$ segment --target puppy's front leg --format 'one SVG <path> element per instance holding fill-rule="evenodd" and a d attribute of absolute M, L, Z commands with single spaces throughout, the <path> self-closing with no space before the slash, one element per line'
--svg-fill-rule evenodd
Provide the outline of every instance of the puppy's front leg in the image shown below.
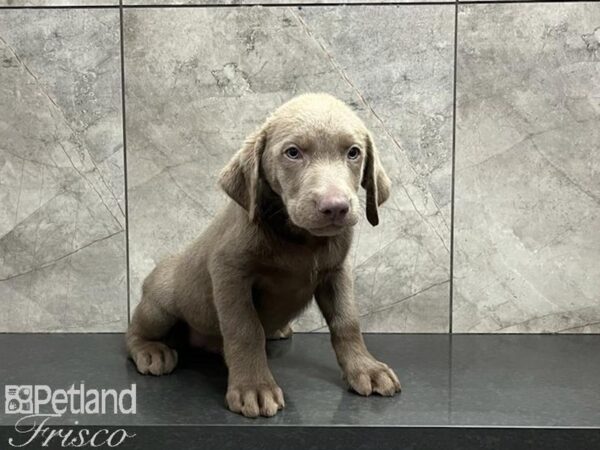
<path fill-rule="evenodd" d="M 374 392 L 386 396 L 391 396 L 400 390 L 400 383 L 395 373 L 385 364 L 376 360 L 367 350 L 360 329 L 357 310 L 354 304 L 353 284 L 350 270 L 346 266 L 327 274 L 316 290 L 315 295 L 316 300 L 326 320 L 330 330 L 332 343 L 339 364 L 346 380 L 354 391 L 362 395 L 367 396 Z"/>
<path fill-rule="evenodd" d="M 251 280 L 229 267 L 222 267 L 212 272 L 214 301 L 216 307 L 223 339 L 224 355 L 229 372 L 226 402 L 230 410 L 248 417 L 273 416 L 284 406 L 283 392 L 276 383 L 268 366 L 265 346 L 266 340 L 263 328 L 252 301 Z"/>

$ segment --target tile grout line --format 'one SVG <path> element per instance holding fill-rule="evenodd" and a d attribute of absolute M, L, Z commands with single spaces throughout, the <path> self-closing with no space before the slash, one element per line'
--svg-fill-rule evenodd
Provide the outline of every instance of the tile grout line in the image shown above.
<path fill-rule="evenodd" d="M 485 5 L 494 4 L 528 4 L 551 3 L 590 3 L 600 2 L 600 0 L 462 0 L 451 0 L 447 1 L 439 0 L 434 1 L 418 0 L 404 2 L 400 1 L 362 1 L 358 2 L 338 1 L 334 1 L 327 3 L 293 1 L 277 3 L 265 3 L 258 1 L 251 3 L 204 4 L 197 3 L 187 4 L 170 4 L 166 3 L 160 4 L 130 4 L 124 5 L 124 8 L 243 8 L 259 6 L 267 8 L 308 7 L 360 6 L 438 6 L 460 4 L 481 4 Z"/>
<path fill-rule="evenodd" d="M 121 72 L 121 95 L 122 117 L 123 156 L 124 178 L 125 221 L 126 247 L 126 279 L 127 291 L 126 295 L 127 305 L 126 309 L 127 313 L 127 324 L 130 324 L 130 266 L 129 243 L 129 214 L 128 191 L 128 180 L 127 175 L 128 171 L 127 158 L 126 120 L 125 84 L 124 48 L 123 29 L 123 0 L 119 0 L 119 25 Z"/>
<path fill-rule="evenodd" d="M 293 1 L 277 3 L 266 3 L 258 1 L 251 3 L 204 4 L 197 3 L 193 4 L 132 4 L 124 5 L 125 8 L 221 8 L 250 8 L 254 7 L 275 8 L 311 7 L 360 6 L 400 6 L 409 5 L 425 6 L 448 5 L 453 5 L 455 0 L 447 1 L 433 1 L 415 0 L 410 2 L 390 1 L 380 1 L 372 2 L 368 1 L 354 2 L 334 1 L 327 3 Z M 586 1 L 584 0 L 566 0 L 569 1 Z M 532 1 L 530 0 L 518 0 L 521 1 Z"/>
<path fill-rule="evenodd" d="M 534 337 L 555 337 L 562 338 L 563 336 L 578 337 L 585 337 L 596 336 L 600 338 L 600 333 L 555 332 L 526 332 L 521 333 L 515 332 L 506 333 L 500 332 L 459 332 L 450 334 L 445 332 L 399 332 L 395 331 L 391 332 L 379 331 L 362 331 L 362 334 L 367 336 L 371 335 L 416 336 L 432 336 L 437 337 L 448 336 L 452 339 L 454 336 L 469 337 L 517 337 L 525 336 Z M 70 335 L 81 334 L 104 335 L 116 334 L 121 335 L 126 333 L 122 331 L 66 331 L 0 331 L 0 336 L 5 335 Z M 328 331 L 295 331 L 294 334 L 306 335 L 323 334 L 328 334 Z"/>
<path fill-rule="evenodd" d="M 119 4 L 91 5 L 44 5 L 14 6 L 0 6 L 0 11 L 5 10 L 30 10 L 63 9 L 134 9 L 142 8 L 151 9 L 176 8 L 241 8 L 262 7 L 266 8 L 309 7 L 359 6 L 441 6 L 458 4 L 471 5 L 516 4 L 528 5 L 532 4 L 565 3 L 599 3 L 600 0 L 480 0 L 428 1 L 418 0 L 406 2 L 387 2 L 383 1 L 373 2 L 364 1 L 360 2 L 344 2 L 318 3 L 310 2 L 304 3 L 298 2 L 264 3 L 259 2 L 239 4 L 234 3 L 222 4 L 170 4 L 166 3 L 162 4 L 131 4 L 123 5 L 121 0 Z"/>
<path fill-rule="evenodd" d="M 458 15 L 459 1 L 455 0 L 454 23 L 454 46 L 453 75 L 453 81 L 452 106 L 453 110 L 452 115 L 452 138 L 451 161 L 451 200 L 450 223 L 450 262 L 449 305 L 449 333 L 453 334 L 453 319 L 454 273 L 454 233 L 455 211 L 455 165 L 456 143 L 456 114 L 457 106 L 456 102 L 457 84 L 457 56 L 458 50 L 457 46 L 458 42 Z"/>
<path fill-rule="evenodd" d="M 448 390 L 447 413 L 449 423 L 451 423 L 453 407 L 453 401 L 452 403 L 453 395 L 453 335 L 454 334 L 450 333 L 448 335 L 448 355 L 447 353 L 448 361 Z"/>
<path fill-rule="evenodd" d="M 120 5 L 106 4 L 104 5 L 27 5 L 29 6 L 22 5 L 0 6 L 0 11 L 7 10 L 59 10 L 82 9 L 118 9 Z"/>

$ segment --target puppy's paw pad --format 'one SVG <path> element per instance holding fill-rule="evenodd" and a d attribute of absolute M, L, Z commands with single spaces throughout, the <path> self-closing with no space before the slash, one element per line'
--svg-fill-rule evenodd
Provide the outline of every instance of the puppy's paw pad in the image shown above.
<path fill-rule="evenodd" d="M 274 383 L 260 384 L 248 385 L 235 385 L 229 387 L 226 396 L 226 402 L 227 406 L 232 412 L 239 413 L 247 417 L 253 418 L 260 416 L 269 417 L 273 416 L 281 409 L 285 406 L 285 404 L 282 390 Z"/>
<path fill-rule="evenodd" d="M 168 374 L 172 372 L 177 365 L 178 357 L 177 352 L 161 342 L 149 342 L 141 348 L 133 355 L 133 359 L 136 365 L 138 371 L 142 374 L 149 374 L 157 376 Z"/>

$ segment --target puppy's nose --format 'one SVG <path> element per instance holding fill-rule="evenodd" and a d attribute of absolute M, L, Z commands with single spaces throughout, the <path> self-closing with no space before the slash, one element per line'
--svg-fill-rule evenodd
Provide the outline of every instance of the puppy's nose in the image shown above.
<path fill-rule="evenodd" d="M 321 199 L 318 204 L 318 208 L 319 212 L 328 217 L 333 221 L 338 221 L 344 218 L 349 211 L 350 206 L 348 200 L 341 196 L 329 196 Z"/>

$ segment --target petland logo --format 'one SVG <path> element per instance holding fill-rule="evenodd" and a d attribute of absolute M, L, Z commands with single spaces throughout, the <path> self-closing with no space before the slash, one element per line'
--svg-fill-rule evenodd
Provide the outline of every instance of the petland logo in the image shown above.
<path fill-rule="evenodd" d="M 130 388 L 119 391 L 112 389 L 87 389 L 83 383 L 78 386 L 72 385 L 67 389 L 53 389 L 46 385 L 5 385 L 5 415 L 22 415 L 16 422 L 15 427 L 16 432 L 23 435 L 22 439 L 9 438 L 8 443 L 14 447 L 25 447 L 35 442 L 46 448 L 51 443 L 58 443 L 63 447 L 83 447 L 88 446 L 96 448 L 104 446 L 116 447 L 129 438 L 133 438 L 136 434 L 129 434 L 123 429 L 109 430 L 105 428 L 99 428 L 93 431 L 83 427 L 59 427 L 51 424 L 49 419 L 62 417 L 66 413 L 73 415 L 98 414 L 123 414 L 127 415 L 136 413 L 136 385 L 132 384 Z"/>

